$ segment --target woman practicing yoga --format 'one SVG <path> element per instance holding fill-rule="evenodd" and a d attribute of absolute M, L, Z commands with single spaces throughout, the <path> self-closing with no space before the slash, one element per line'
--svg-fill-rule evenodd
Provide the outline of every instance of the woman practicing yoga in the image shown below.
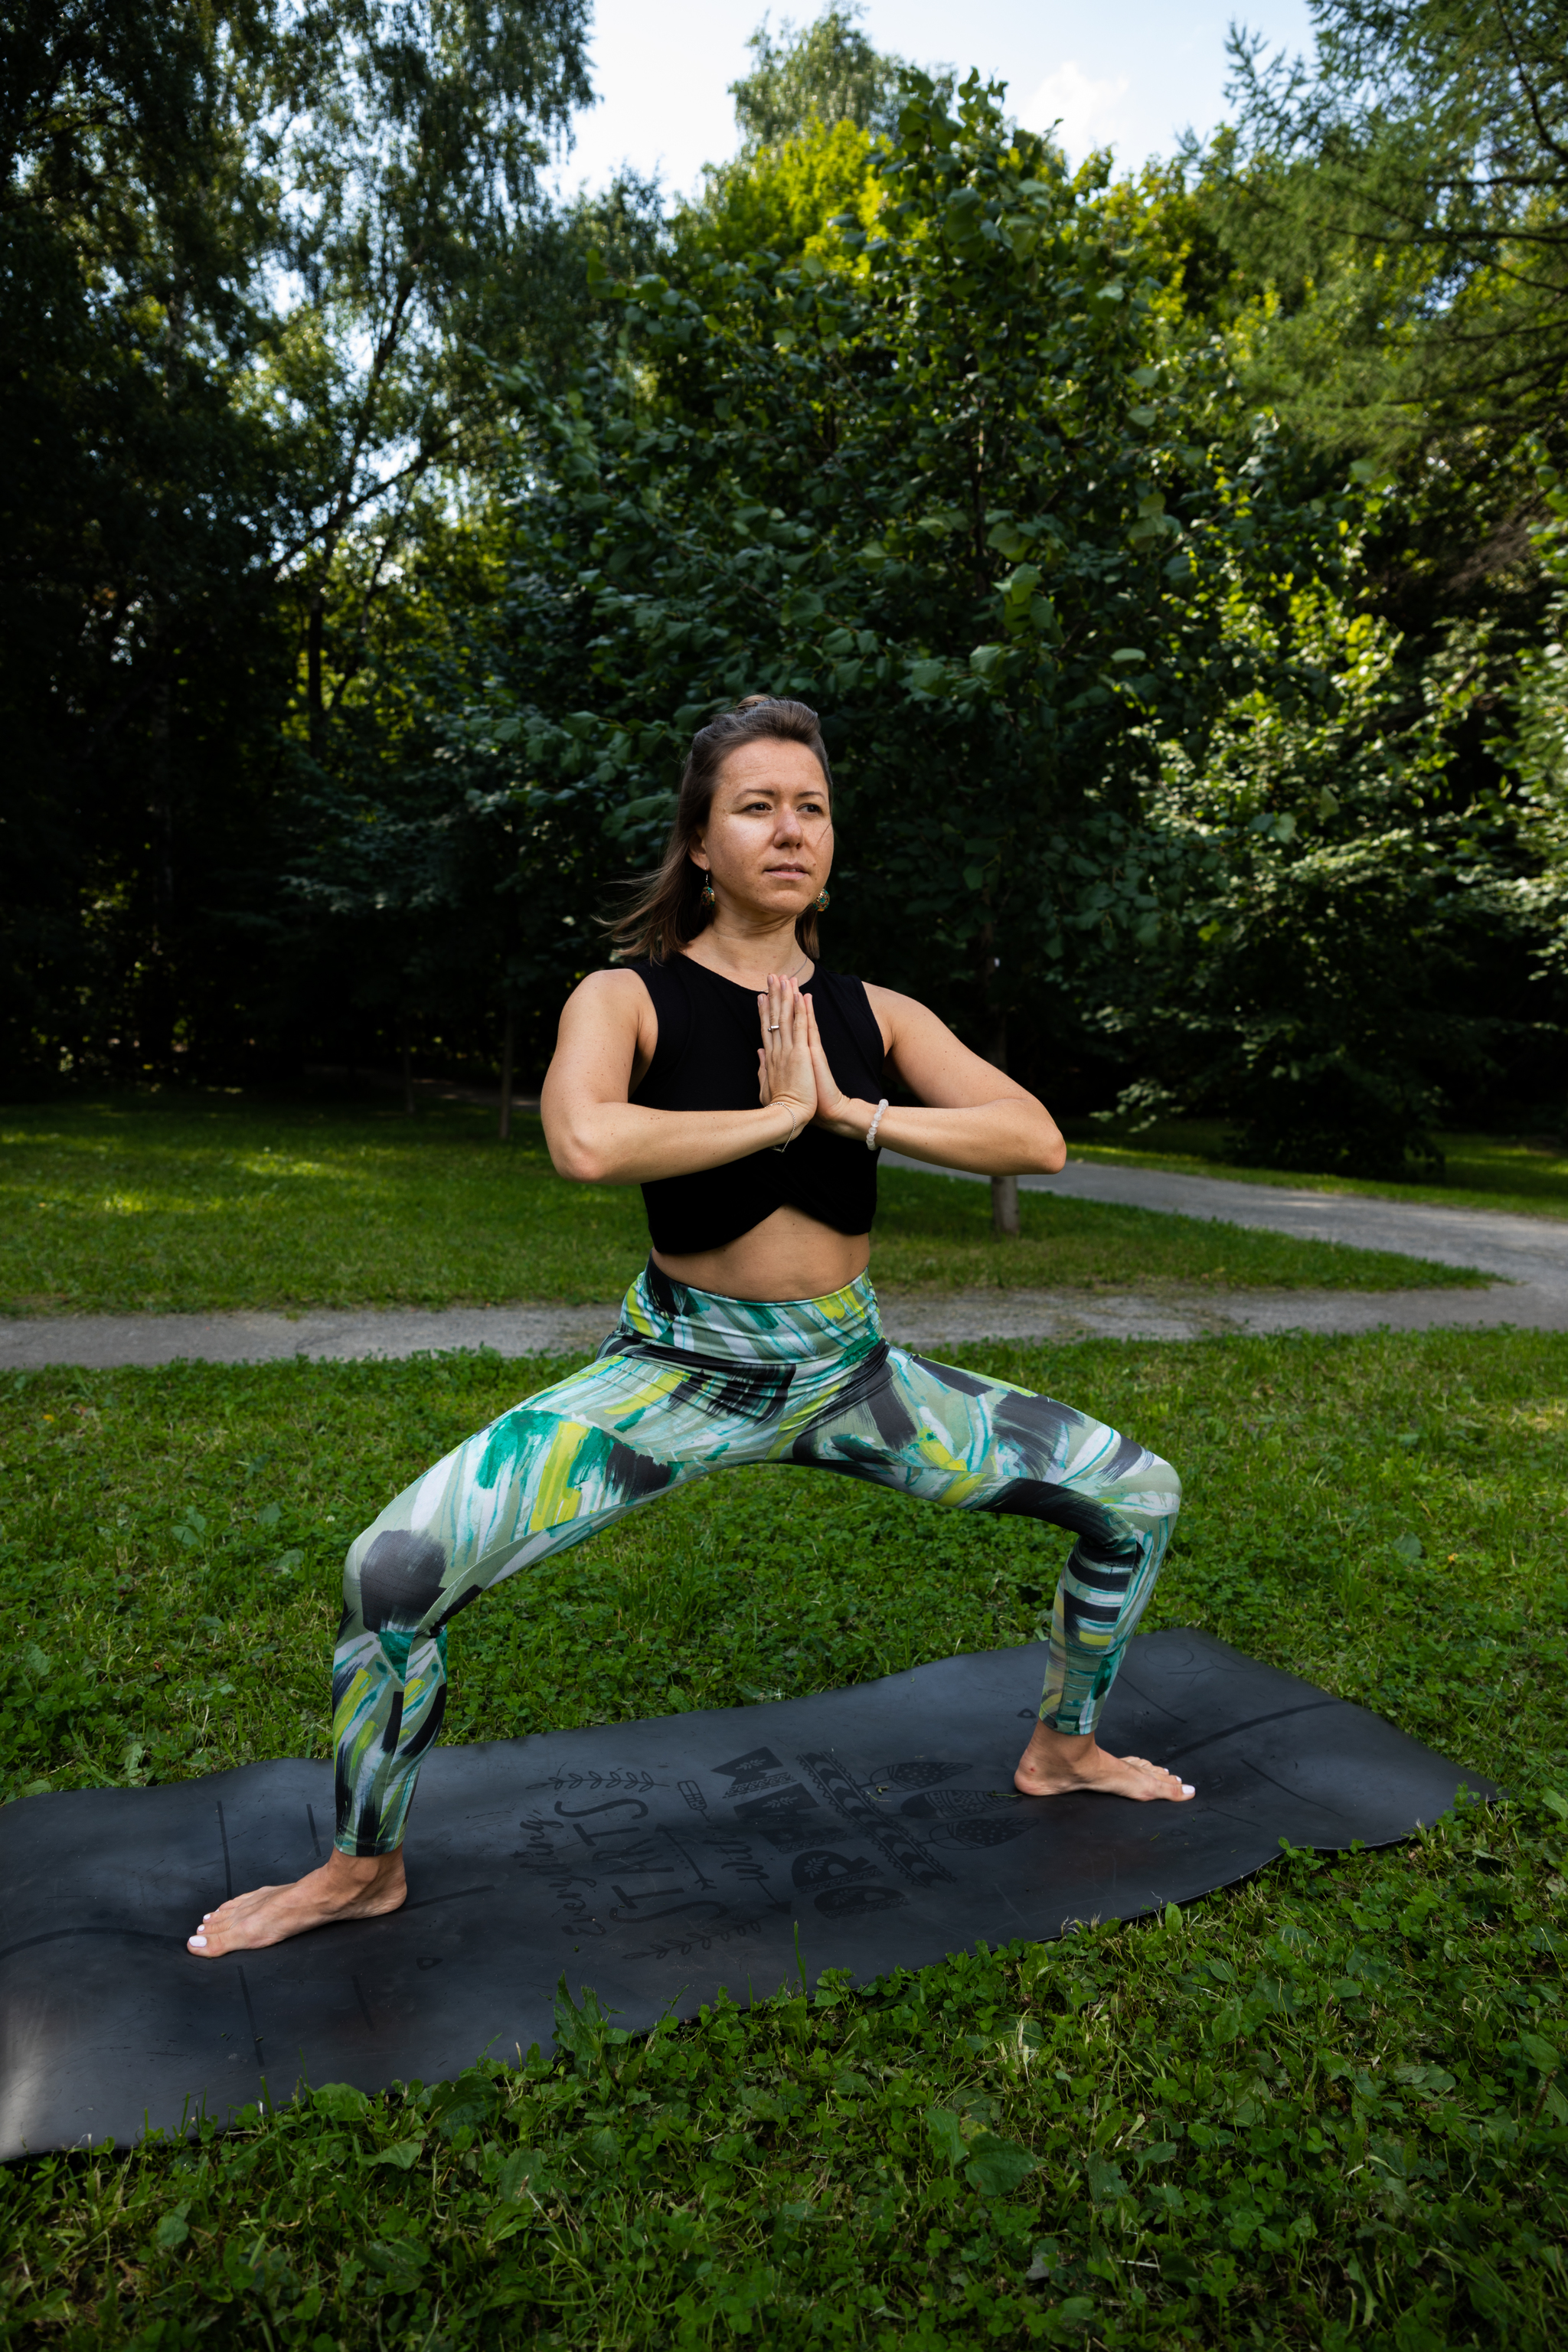
<path fill-rule="evenodd" d="M 654 1247 L 593 1364 L 508 1412 L 416 1480 L 349 1549 L 333 1675 L 338 1826 L 331 1860 L 296 1883 L 245 1893 L 206 1915 L 187 1947 L 204 1957 L 268 1945 L 323 1923 L 390 1912 L 405 1900 L 402 1844 L 421 1759 L 436 1740 L 444 1707 L 446 1624 L 492 1586 L 603 1529 L 633 1507 L 711 1471 L 765 1462 L 837 1471 L 929 1502 L 1032 1517 L 1076 1536 L 1058 1588 L 1039 1720 L 1014 1776 L 1020 1791 L 1040 1797 L 1086 1790 L 1182 1801 L 1193 1790 L 1147 1760 L 1107 1755 L 1093 1737 L 1102 1705 L 1153 1585 L 1180 1500 L 1177 1475 L 1163 1460 L 1072 1407 L 908 1353 L 882 1339 L 868 1267 L 879 1148 L 983 1174 L 1059 1170 L 1066 1147 L 1044 1106 L 970 1051 L 921 1003 L 816 964 L 816 923 L 832 863 L 831 772 L 815 714 L 799 702 L 752 697 L 695 735 L 665 862 L 618 930 L 639 959 L 588 976 L 565 1004 L 542 1107 L 553 1164 L 572 1181 L 643 1185 Z M 888 1073 L 917 1106 L 889 1105 Z"/>

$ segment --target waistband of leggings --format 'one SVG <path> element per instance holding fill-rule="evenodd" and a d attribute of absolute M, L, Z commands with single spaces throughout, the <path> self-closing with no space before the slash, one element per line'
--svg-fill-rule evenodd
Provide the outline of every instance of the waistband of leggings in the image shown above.
<path fill-rule="evenodd" d="M 619 1335 L 642 1339 L 664 1348 L 742 1362 L 834 1360 L 863 1354 L 881 1340 L 876 1294 L 867 1275 L 834 1292 L 815 1298 L 778 1301 L 744 1299 L 708 1292 L 674 1281 L 649 1261 L 624 1297 Z"/>

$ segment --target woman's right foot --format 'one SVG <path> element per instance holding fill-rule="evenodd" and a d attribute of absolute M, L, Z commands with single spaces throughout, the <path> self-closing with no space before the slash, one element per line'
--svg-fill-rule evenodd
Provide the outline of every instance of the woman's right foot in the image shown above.
<path fill-rule="evenodd" d="M 1194 1796 L 1194 1787 L 1164 1769 L 1139 1757 L 1114 1757 L 1099 1748 L 1093 1735 L 1062 1735 L 1038 1723 L 1015 1773 L 1015 1788 L 1026 1795 L 1047 1796 L 1085 1791 L 1119 1795 L 1137 1801 L 1188 1801 Z"/>
<path fill-rule="evenodd" d="M 187 1939 L 186 1949 L 197 1958 L 211 1958 L 237 1951 L 265 1948 L 321 1926 L 342 1921 L 385 1915 L 401 1907 L 407 1896 L 402 1851 L 380 1857 L 353 1857 L 334 1851 L 327 1864 L 290 1885 L 263 1887 L 230 1899 L 205 1916 L 199 1928 Z"/>

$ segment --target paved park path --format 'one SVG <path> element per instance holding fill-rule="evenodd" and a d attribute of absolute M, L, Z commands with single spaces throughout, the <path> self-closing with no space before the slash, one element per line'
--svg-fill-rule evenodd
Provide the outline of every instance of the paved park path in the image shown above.
<path fill-rule="evenodd" d="M 1024 1178 L 1024 1187 L 1420 1256 L 1482 1271 L 1496 1278 L 1488 1289 L 1373 1292 L 1194 1288 L 1162 1285 L 1139 1291 L 966 1290 L 883 1294 L 883 1325 L 896 1341 L 929 1349 L 984 1339 L 1059 1339 L 1101 1335 L 1151 1340 L 1300 1329 L 1333 1333 L 1501 1325 L 1568 1329 L 1568 1221 L 1177 1174 L 1072 1160 L 1058 1176 Z M 158 1364 L 188 1358 L 217 1362 L 407 1356 L 423 1350 L 489 1348 L 508 1356 L 594 1348 L 615 1323 L 616 1302 L 584 1306 L 99 1316 L 0 1319 L 0 1369 Z M 922 1166 L 888 1153 L 890 1164 Z"/>

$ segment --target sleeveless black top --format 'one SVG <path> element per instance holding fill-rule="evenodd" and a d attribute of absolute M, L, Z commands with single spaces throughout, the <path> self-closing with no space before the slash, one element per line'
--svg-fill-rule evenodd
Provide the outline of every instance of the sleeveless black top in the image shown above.
<path fill-rule="evenodd" d="M 808 1125 L 784 1152 L 769 1148 L 711 1169 L 651 1181 L 642 1185 L 653 1244 L 667 1255 L 684 1255 L 723 1245 L 751 1230 L 780 1206 L 791 1205 L 841 1234 L 868 1234 L 876 1209 L 878 1153 L 868 1153 L 863 1143 Z M 650 1108 L 675 1110 L 732 1110 L 757 1107 L 760 1031 L 756 994 L 682 955 L 662 962 L 637 961 L 627 965 L 647 987 L 658 1019 L 658 1042 L 650 1066 L 629 1099 Z M 818 966 L 803 990 L 814 999 L 822 1042 L 835 1076 L 846 1094 L 875 1103 L 885 1091 L 883 1038 L 861 982 Z"/>

